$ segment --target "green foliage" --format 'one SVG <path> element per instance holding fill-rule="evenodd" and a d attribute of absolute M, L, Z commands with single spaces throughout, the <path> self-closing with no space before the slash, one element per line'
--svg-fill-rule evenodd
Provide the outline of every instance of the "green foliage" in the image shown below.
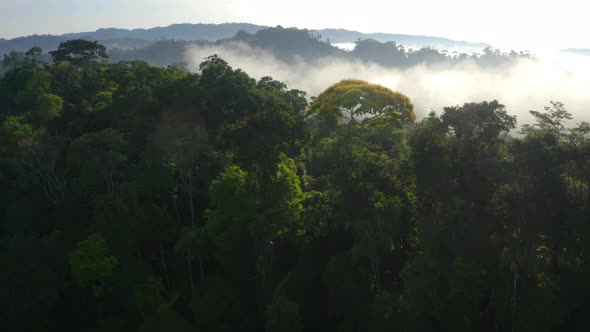
<path fill-rule="evenodd" d="M 572 115 L 568 112 L 566 110 L 563 103 L 551 101 L 551 106 L 546 106 L 544 109 L 545 112 L 531 111 L 530 112 L 535 118 L 537 122 L 532 125 L 524 125 L 522 131 L 523 134 L 533 135 L 536 131 L 545 131 L 557 135 L 565 130 L 564 120 L 572 120 Z"/>
<path fill-rule="evenodd" d="M 303 198 L 303 193 L 300 184 L 300 180 L 296 173 L 296 167 L 292 159 L 288 159 L 279 164 L 279 165 L 277 174 L 273 184 L 273 205 L 279 214 L 277 217 L 289 221 L 295 221 L 299 220 L 302 209 L 301 202 Z"/>
<path fill-rule="evenodd" d="M 197 297 L 195 299 L 192 306 L 196 323 L 199 328 L 211 331 L 219 331 L 221 332 L 230 331 L 236 328 L 236 316 L 239 315 L 239 304 L 237 301 L 236 295 L 231 287 L 226 280 L 218 276 L 210 276 L 201 281 L 202 286 Z"/>
<path fill-rule="evenodd" d="M 28 50 L 25 54 L 26 57 L 31 59 L 35 61 L 36 62 L 43 52 L 43 50 L 39 47 L 32 47 L 32 48 Z"/>
<path fill-rule="evenodd" d="M 302 331 L 302 326 L 299 315 L 299 310 L 298 305 L 287 298 L 283 296 L 276 296 L 267 311 L 267 321 L 265 331 L 270 332 L 276 331 L 295 332 Z"/>
<path fill-rule="evenodd" d="M 180 315 L 176 312 L 170 309 L 163 311 L 158 313 L 144 319 L 138 330 L 140 332 L 163 332 L 168 331 L 189 332 L 194 331 L 193 326 L 188 322 Z"/>
<path fill-rule="evenodd" d="M 63 99 L 58 96 L 51 94 L 41 94 L 37 99 L 37 110 L 35 111 L 33 116 L 38 123 L 46 123 L 51 120 L 59 116 L 63 108 Z"/>
<path fill-rule="evenodd" d="M 88 238 L 79 242 L 77 246 L 70 255 L 69 262 L 73 278 L 83 287 L 90 287 L 95 296 L 100 296 L 104 289 L 106 281 L 113 276 L 113 271 L 119 262 L 116 257 L 108 255 L 108 248 L 105 240 L 99 233 L 95 233 L 88 236 Z"/>
<path fill-rule="evenodd" d="M 51 74 L 46 71 L 35 69 L 28 73 L 28 77 L 22 89 L 19 90 L 15 95 L 13 100 L 16 105 L 26 112 L 29 112 L 35 109 L 39 97 L 49 90 L 51 82 Z"/>
<path fill-rule="evenodd" d="M 94 105 L 94 109 L 99 111 L 102 110 L 106 109 L 112 105 L 112 94 L 114 94 L 110 91 L 103 91 L 98 93 L 97 93 L 95 97 L 93 99 Z"/>
<path fill-rule="evenodd" d="M 96 41 L 89 41 L 81 39 L 77 39 L 75 40 L 70 40 L 60 43 L 60 44 L 57 50 L 50 52 L 54 62 L 61 62 L 66 61 L 71 63 L 76 66 L 87 65 L 97 60 L 102 60 L 109 59 L 105 47 Z"/>
<path fill-rule="evenodd" d="M 68 164 L 71 172 L 76 175 L 73 189 L 81 195 L 91 195 L 98 190 L 103 189 L 107 198 L 111 198 L 114 194 L 117 188 L 118 174 L 123 164 L 127 159 L 125 152 L 127 143 L 124 137 L 118 130 L 108 128 L 98 133 L 87 133 L 72 141 L 69 147 L 67 155 Z"/>
<path fill-rule="evenodd" d="M 248 182 L 248 174 L 237 166 L 233 165 L 227 168 L 217 179 L 213 180 L 210 190 L 210 197 L 213 210 L 211 210 L 209 216 L 211 220 L 223 223 L 228 220 L 233 220 L 239 223 L 243 221 L 252 215 L 256 209 L 258 204 L 256 198 L 253 194 Z"/>
<path fill-rule="evenodd" d="M 21 116 L 8 116 L 2 123 L 0 127 L 0 135 L 6 138 L 6 142 L 16 145 L 21 146 L 25 146 L 30 145 L 34 142 L 32 141 L 35 135 L 31 124 L 24 123 L 24 118 Z"/>
<path fill-rule="evenodd" d="M 570 125 L 571 115 L 557 102 L 533 114 L 536 122 L 523 126 L 521 134 L 510 136 L 517 122 L 497 100 L 446 107 L 414 123 L 413 105 L 405 95 L 365 82 L 348 79 L 329 88 L 309 105 L 305 94 L 267 76 L 257 81 L 217 56 L 207 57 L 196 74 L 173 67 L 158 68 L 141 61 L 113 63 L 100 62 L 102 48 L 93 42 L 63 44 L 54 64 L 43 63 L 41 49 L 6 56 L 6 71 L 0 79 L 0 261 L 0 321 L 10 329 L 36 331 L 464 331 L 589 331 L 590 226 L 590 124 Z M 295 43 L 312 47 L 322 41 L 294 29 L 276 29 L 281 33 L 240 34 L 240 38 L 262 44 L 284 34 L 292 35 Z M 359 43 L 356 54 L 383 47 L 401 57 L 410 53 L 396 44 Z M 484 57 L 491 61 L 501 55 L 489 49 Z M 413 57 L 438 57 L 423 49 Z"/>
<path fill-rule="evenodd" d="M 22 61 L 21 54 L 18 53 L 14 51 L 9 52 L 11 53 L 5 54 L 4 53 L 3 58 L 2 63 L 4 68 L 3 69 L 7 71 L 10 70 L 17 68 L 21 63 Z"/>
<path fill-rule="evenodd" d="M 317 114 L 322 127 L 333 127 L 336 123 L 347 122 L 369 124 L 376 125 L 381 123 L 400 127 L 407 123 L 415 121 L 416 116 L 413 110 L 413 105 L 405 95 L 391 90 L 382 86 L 358 80 L 348 79 L 331 86 L 315 98 L 308 111 L 308 115 Z"/>

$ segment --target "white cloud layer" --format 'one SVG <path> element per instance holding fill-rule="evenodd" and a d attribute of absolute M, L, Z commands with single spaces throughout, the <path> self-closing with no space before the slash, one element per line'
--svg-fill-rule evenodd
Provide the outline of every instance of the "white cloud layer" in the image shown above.
<path fill-rule="evenodd" d="M 466 102 L 476 102 L 496 99 L 505 104 L 509 113 L 516 116 L 520 125 L 530 121 L 529 110 L 541 110 L 552 101 L 559 101 L 564 103 L 566 107 L 574 116 L 575 121 L 590 121 L 590 58 L 578 57 L 565 58 L 561 56 L 556 58 L 545 57 L 539 61 L 523 60 L 511 67 L 484 69 L 467 62 L 457 66 L 432 67 L 418 66 L 408 69 L 392 69 L 373 64 L 366 64 L 359 61 L 348 61 L 329 58 L 323 58 L 310 62 L 299 60 L 292 64 L 285 63 L 264 50 L 253 48 L 243 43 L 236 42 L 222 46 L 194 47 L 186 51 L 187 61 L 191 70 L 197 71 L 200 63 L 207 56 L 217 54 L 235 68 L 240 68 L 253 77 L 271 76 L 275 79 L 285 82 L 289 87 L 304 90 L 311 96 L 319 94 L 330 85 L 347 78 L 359 79 L 383 85 L 410 97 L 420 118 L 433 110 L 440 112 L 444 106 L 460 105 Z M 578 70 L 572 73 L 564 67 L 563 59 Z M 576 66 L 572 65 L 572 59 L 577 61 Z"/>

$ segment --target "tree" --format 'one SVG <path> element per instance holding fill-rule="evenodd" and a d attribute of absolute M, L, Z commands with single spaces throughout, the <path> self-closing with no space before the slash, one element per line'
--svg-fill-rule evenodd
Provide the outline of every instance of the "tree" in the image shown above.
<path fill-rule="evenodd" d="M 233 165 L 227 168 L 217 179 L 213 180 L 210 189 L 211 209 L 207 211 L 207 216 L 208 220 L 207 229 L 211 237 L 218 249 L 217 252 L 223 255 L 228 255 L 235 250 L 233 240 L 237 238 L 241 235 L 249 232 L 249 221 L 253 219 L 259 204 L 258 200 L 252 189 L 252 185 L 248 177 L 248 173 L 237 166 Z"/>
<path fill-rule="evenodd" d="M 28 50 L 25 54 L 26 60 L 30 61 L 33 66 L 38 66 L 42 63 L 40 59 L 43 53 L 43 50 L 39 47 L 32 47 L 32 48 Z"/>
<path fill-rule="evenodd" d="M 391 41 L 384 43 L 371 39 L 357 40 L 354 50 L 352 52 L 353 55 L 365 61 L 379 64 L 385 66 L 404 66 L 407 61 L 407 58 L 405 50 L 403 46 Z"/>
<path fill-rule="evenodd" d="M 111 199 L 118 187 L 116 175 L 120 167 L 127 159 L 125 152 L 127 143 L 123 135 L 116 129 L 108 128 L 98 133 L 87 133 L 76 139 L 70 144 L 68 152 L 68 163 L 73 173 L 79 175 L 76 182 L 80 194 L 96 196 L 101 182 L 102 182 L 104 190 L 104 196 Z"/>
<path fill-rule="evenodd" d="M 267 311 L 267 321 L 265 331 L 268 332 L 298 332 L 302 331 L 301 321 L 299 315 L 299 306 L 291 301 L 283 295 L 275 295 L 272 302 Z"/>
<path fill-rule="evenodd" d="M 452 142 L 449 158 L 456 161 L 453 171 L 457 177 L 459 190 L 467 200 L 483 204 L 489 201 L 495 185 L 499 185 L 498 172 L 505 164 L 505 142 L 503 136 L 516 127 L 516 117 L 508 115 L 505 106 L 495 100 L 490 102 L 472 103 L 467 103 L 462 106 L 445 107 L 444 112 L 441 116 L 442 124 L 447 127 L 447 133 L 451 136 Z"/>
<path fill-rule="evenodd" d="M 414 121 L 416 116 L 413 110 L 413 106 L 408 97 L 398 92 L 393 91 L 385 87 L 359 80 L 348 79 L 333 85 L 320 94 L 313 102 L 307 112 L 308 116 L 316 115 L 320 123 L 320 136 L 325 136 L 325 130 L 329 131 L 339 123 L 359 123 L 364 124 L 387 123 L 399 127 Z"/>
<path fill-rule="evenodd" d="M 453 130 L 457 140 L 461 141 L 477 139 L 490 140 L 496 139 L 502 134 L 514 129 L 516 124 L 516 117 L 508 115 L 504 105 L 501 104 L 496 100 L 490 102 L 472 103 L 467 103 L 462 106 L 445 107 L 443 115 L 441 117 L 442 121 Z"/>
<path fill-rule="evenodd" d="M 35 134 L 31 125 L 23 122 L 24 118 L 16 116 L 8 116 L 2 123 L 0 127 L 0 135 L 4 136 L 7 142 L 9 142 L 20 147 L 29 146 L 33 143 L 33 139 Z M 7 148 L 7 146 L 0 146 L 0 148 Z"/>
<path fill-rule="evenodd" d="M 25 53 L 26 57 L 31 59 L 35 61 L 37 61 L 40 56 L 42 55 L 43 51 L 40 47 L 33 47 L 30 49 Z"/>
<path fill-rule="evenodd" d="M 569 220 L 567 216 L 573 207 L 568 198 L 568 183 L 564 180 L 568 162 L 566 121 L 572 119 L 571 113 L 567 112 L 563 104 L 558 102 L 551 102 L 551 106 L 544 107 L 544 112 L 530 111 L 537 121 L 531 125 L 524 125 L 521 132 L 526 136 L 514 141 L 514 147 L 515 169 L 519 174 L 521 189 L 527 198 L 527 204 L 523 207 L 530 210 L 525 212 L 528 217 L 523 226 L 531 233 L 545 233 L 544 238 L 551 251 L 546 263 L 550 263 L 554 273 L 559 270 L 561 251 L 568 236 L 566 224 Z"/>
<path fill-rule="evenodd" d="M 268 76 L 257 80 L 214 55 L 204 60 L 200 73 L 187 73 L 177 68 L 158 68 L 141 61 L 96 64 L 97 59 L 77 65 L 67 61 L 33 64 L 41 50 L 32 49 L 0 78 L 0 286 L 0 319 L 5 326 L 28 331 L 366 331 L 590 331 L 590 223 L 590 123 L 569 126 L 570 113 L 557 101 L 538 113 L 520 135 L 511 135 L 517 121 L 498 101 L 474 102 L 448 107 L 414 124 L 411 102 L 403 95 L 366 82 L 345 80 L 318 97 L 308 110 L 306 94 Z M 240 37 L 260 42 L 292 34 L 303 45 L 314 38 L 282 27 L 278 34 L 268 33 Z M 398 46 L 399 56 L 413 56 L 406 61 L 436 61 L 441 54 L 431 49 L 408 53 Z M 364 49 L 396 47 L 367 42 Z M 488 50 L 488 56 L 503 57 Z"/>
<path fill-rule="evenodd" d="M 103 292 L 105 286 L 105 282 L 112 276 L 114 268 L 118 265 L 118 258 L 108 255 L 108 246 L 100 233 L 95 233 L 88 236 L 88 238 L 79 242 L 76 249 L 71 254 L 69 260 L 72 274 L 75 280 L 83 287 L 90 287 L 95 295 L 98 296 Z"/>
<path fill-rule="evenodd" d="M 16 94 L 13 100 L 19 111 L 24 113 L 34 111 L 37 105 L 38 99 L 42 94 L 47 93 L 50 88 L 52 78 L 50 73 L 46 71 L 38 69 L 32 69 L 26 74 L 27 79 L 24 85 Z"/>
<path fill-rule="evenodd" d="M 544 106 L 544 112 L 542 112 L 531 110 L 530 112 L 537 122 L 532 125 L 528 124 L 523 125 L 522 130 L 522 134 L 533 135 L 536 133 L 541 133 L 553 135 L 557 140 L 561 139 L 565 131 L 565 122 L 572 119 L 572 115 L 566 110 L 564 104 L 560 102 L 555 102 L 551 101 L 549 106 Z"/>
<path fill-rule="evenodd" d="M 84 66 L 93 63 L 93 62 L 107 60 L 108 56 L 106 48 L 96 41 L 89 41 L 81 39 L 76 39 L 74 40 L 70 40 L 60 43 L 60 44 L 57 50 L 49 52 L 52 58 L 55 63 L 66 61 L 78 66 Z"/>
<path fill-rule="evenodd" d="M 22 55 L 14 51 L 11 52 L 3 55 L 3 70 L 6 71 L 10 70 L 15 68 L 22 63 Z"/>
<path fill-rule="evenodd" d="M 59 116 L 63 108 L 63 104 L 64 102 L 62 98 L 56 95 L 46 93 L 41 95 L 37 99 L 37 108 L 33 115 L 37 124 L 44 125 L 49 121 Z"/>
<path fill-rule="evenodd" d="M 506 246 L 511 246 L 509 234 L 514 220 L 502 215 L 503 211 L 497 199 L 511 189 L 512 166 L 508 154 L 509 138 L 505 137 L 515 126 L 516 119 L 508 114 L 504 106 L 497 101 L 476 103 L 467 103 L 461 106 L 445 107 L 442 116 L 437 116 L 434 112 L 417 124 L 411 134 L 412 157 L 418 182 L 416 218 L 415 222 L 416 240 L 415 256 L 406 263 L 401 274 L 404 281 L 404 293 L 407 300 L 410 325 L 417 330 L 480 330 L 488 325 L 487 320 L 510 324 L 502 318 L 508 312 L 508 307 L 500 304 L 510 299 L 508 291 L 511 285 L 510 271 L 505 261 L 511 258 L 506 252 Z"/>

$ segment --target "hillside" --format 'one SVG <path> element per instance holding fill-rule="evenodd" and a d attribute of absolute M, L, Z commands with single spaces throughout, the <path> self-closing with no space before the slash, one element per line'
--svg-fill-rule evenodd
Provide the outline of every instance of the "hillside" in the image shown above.
<path fill-rule="evenodd" d="M 189 41 L 202 40 L 206 40 L 213 41 L 226 38 L 231 38 L 239 31 L 245 31 L 251 33 L 258 31 L 267 27 L 246 23 L 226 23 L 222 24 L 175 24 L 165 27 L 156 27 L 148 29 L 119 29 L 115 28 L 101 29 L 91 32 L 73 33 L 62 35 L 68 39 L 75 39 L 79 38 L 98 40 L 129 39 L 139 39 L 153 41 L 164 39 L 173 39 Z"/>
<path fill-rule="evenodd" d="M 242 30 L 238 31 L 232 38 L 225 38 L 213 41 L 202 40 L 163 39 L 150 41 L 143 39 L 126 38 L 99 40 L 109 51 L 110 62 L 142 60 L 154 66 L 162 66 L 175 65 L 184 68 L 187 64 L 187 50 L 203 50 L 204 54 L 199 54 L 200 58 L 216 53 L 230 53 L 247 57 L 257 52 L 264 52 L 285 63 L 293 63 L 304 60 L 310 63 L 326 58 L 377 64 L 387 67 L 407 68 L 420 64 L 434 65 L 439 64 L 453 65 L 468 60 L 485 67 L 496 67 L 512 63 L 520 57 L 530 57 L 529 53 L 514 53 L 506 54 L 488 47 L 484 49 L 475 48 L 470 51 L 451 52 L 441 51 L 431 47 L 413 48 L 404 47 L 399 43 L 391 41 L 383 42 L 373 39 L 360 39 L 356 41 L 354 49 L 349 52 L 340 49 L 327 41 L 327 38 L 317 31 L 293 28 L 284 28 L 280 26 L 273 28 L 265 28 L 252 33 Z M 22 53 L 34 46 L 40 46 L 45 52 L 43 60 L 49 61 L 47 53 L 58 46 L 60 42 L 67 40 L 65 36 L 36 36 L 17 39 L 18 51 Z M 94 37 L 118 37 L 122 34 L 112 33 Z M 69 35 L 73 38 L 84 38 L 80 35 Z M 3 66 L 0 62 L 0 73 Z"/>
<path fill-rule="evenodd" d="M 133 30 L 112 28 L 101 29 L 91 32 L 70 33 L 61 35 L 35 35 L 10 39 L 0 39 L 0 56 L 11 51 L 24 52 L 34 46 L 38 46 L 47 51 L 55 50 L 62 41 L 73 39 L 83 39 L 99 41 L 109 49 L 132 49 L 145 47 L 150 45 L 159 40 L 167 39 L 191 41 L 202 40 L 214 41 L 216 40 L 233 37 L 236 33 L 242 30 L 248 32 L 255 32 L 266 27 L 243 23 L 226 23 L 224 24 L 176 24 L 165 27 L 158 27 L 147 29 L 131 29 Z"/>
<path fill-rule="evenodd" d="M 89 32 L 70 33 L 61 35 L 35 35 L 10 39 L 0 39 L 0 56 L 11 51 L 23 52 L 37 45 L 46 51 L 56 50 L 60 42 L 71 39 L 83 39 L 99 41 L 108 48 L 131 49 L 146 47 L 159 40 L 208 41 L 215 41 L 234 37 L 238 32 L 243 31 L 252 34 L 269 27 L 245 23 L 226 23 L 222 24 L 176 24 L 165 27 L 156 27 L 148 29 L 130 29 L 107 28 Z M 355 31 L 340 29 L 311 30 L 312 32 L 321 35 L 323 41 L 329 39 L 331 43 L 351 43 L 361 39 L 372 39 L 382 42 L 394 41 L 400 44 L 416 48 L 426 47 L 439 48 L 451 48 L 455 47 L 472 48 L 480 50 L 491 45 L 483 43 L 474 43 L 437 37 L 381 33 L 375 33 L 367 34 Z"/>
<path fill-rule="evenodd" d="M 401 34 L 379 33 L 363 33 L 356 31 L 341 29 L 325 29 L 321 30 L 314 30 L 323 37 L 329 39 L 331 43 L 348 43 L 353 42 L 359 39 L 373 39 L 382 42 L 394 41 L 400 44 L 418 48 L 428 46 L 434 48 L 455 48 L 459 47 L 466 48 L 474 48 L 481 49 L 492 46 L 489 44 L 454 40 L 446 38 L 427 36 Z"/>

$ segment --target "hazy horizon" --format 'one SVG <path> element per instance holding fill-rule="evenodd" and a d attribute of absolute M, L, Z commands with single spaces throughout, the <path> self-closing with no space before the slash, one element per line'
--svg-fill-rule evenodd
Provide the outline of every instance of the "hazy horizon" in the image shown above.
<path fill-rule="evenodd" d="M 183 0 L 144 0 L 139 7 L 134 0 L 90 0 L 82 2 L 70 0 L 43 1 L 37 0 L 1 0 L 0 5 L 0 21 L 4 22 L 0 37 L 7 39 L 35 34 L 57 34 L 92 31 L 102 28 L 148 28 L 183 23 L 214 23 L 241 22 L 269 26 L 281 26 L 314 29 L 339 28 L 368 33 L 392 33 L 443 37 L 455 40 L 489 43 L 497 47 L 506 48 L 540 50 L 568 48 L 590 48 L 590 43 L 585 38 L 585 5 L 573 0 L 564 0 L 557 8 L 550 2 L 526 0 L 516 3 L 506 0 L 502 0 L 492 3 L 481 1 L 453 0 L 442 2 L 423 0 L 394 4 L 386 1 L 366 0 L 361 7 L 349 1 L 328 1 L 321 2 L 305 0 L 294 3 L 279 3 L 268 0 L 221 0 L 216 2 Z M 526 17 L 527 25 L 522 23 Z"/>

